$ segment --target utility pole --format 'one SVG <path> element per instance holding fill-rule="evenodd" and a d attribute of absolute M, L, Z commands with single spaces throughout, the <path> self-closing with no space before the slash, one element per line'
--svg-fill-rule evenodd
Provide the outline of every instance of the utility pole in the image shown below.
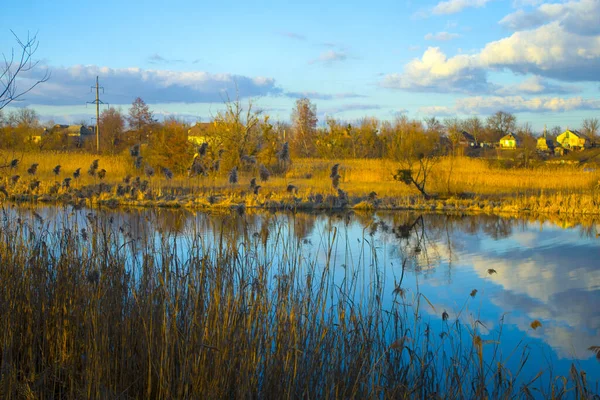
<path fill-rule="evenodd" d="M 99 86 L 99 80 L 97 75 L 96 81 L 96 85 L 91 87 L 92 91 L 95 87 L 96 93 L 96 97 L 95 101 L 89 102 L 86 103 L 89 104 L 95 104 L 96 106 L 96 143 L 97 153 L 99 153 L 99 108 L 100 104 L 108 104 L 106 103 L 105 103 L 99 99 L 99 90 L 102 89 L 104 95 L 104 88 Z"/>

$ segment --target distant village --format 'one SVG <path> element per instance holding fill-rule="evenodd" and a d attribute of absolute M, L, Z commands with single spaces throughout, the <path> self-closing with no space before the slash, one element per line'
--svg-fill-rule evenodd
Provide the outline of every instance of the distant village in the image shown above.
<path fill-rule="evenodd" d="M 550 138 L 545 130 L 543 135 L 537 139 L 536 148 L 538 151 L 558 155 L 563 155 L 570 151 L 580 151 L 598 145 L 590 138 L 576 130 L 567 129 L 555 138 Z M 510 133 L 504 136 L 497 142 L 478 142 L 475 137 L 466 131 L 462 131 L 460 134 L 459 144 L 473 148 L 495 148 L 511 150 L 522 147 L 521 141 L 517 135 Z"/>
<path fill-rule="evenodd" d="M 579 151 L 598 146 L 597 141 L 575 129 L 567 129 L 559 134 L 554 130 L 556 136 L 552 137 L 544 128 L 543 134 L 537 138 L 530 135 L 525 138 L 515 133 L 508 133 L 496 141 L 478 140 L 478 137 L 464 130 L 460 131 L 453 135 L 447 133 L 440 136 L 441 144 L 448 149 L 458 147 L 465 149 L 473 149 L 467 154 L 474 155 L 486 149 L 511 150 L 524 149 L 531 151 L 537 151 L 539 155 L 552 156 L 561 156 L 571 152 Z M 30 133 L 25 141 L 41 146 L 46 138 L 59 137 L 68 139 L 68 147 L 82 148 L 87 141 L 95 141 L 95 127 L 80 124 L 74 125 L 57 124 L 49 128 L 41 128 Z M 187 128 L 188 140 L 197 145 L 210 141 L 207 136 L 212 124 L 203 122 L 199 122 Z M 121 131 L 120 136 L 124 138 L 137 136 L 136 131 Z M 326 135 L 326 130 L 321 132 Z M 282 131 L 284 136 L 286 131 Z"/>

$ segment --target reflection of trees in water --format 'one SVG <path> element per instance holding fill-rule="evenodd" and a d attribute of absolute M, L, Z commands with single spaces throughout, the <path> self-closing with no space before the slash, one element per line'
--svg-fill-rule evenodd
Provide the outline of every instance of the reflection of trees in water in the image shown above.
<path fill-rule="evenodd" d="M 290 225 L 294 228 L 290 231 L 298 243 L 311 235 L 314 229 L 316 218 L 315 214 L 299 213 L 294 213 L 290 215 L 288 220 Z"/>
<path fill-rule="evenodd" d="M 481 225 L 481 229 L 490 237 L 496 240 L 500 239 L 505 238 L 511 235 L 513 231 L 513 221 L 509 219 L 495 216 L 486 216 L 486 218 L 481 218 L 480 221 Z"/>

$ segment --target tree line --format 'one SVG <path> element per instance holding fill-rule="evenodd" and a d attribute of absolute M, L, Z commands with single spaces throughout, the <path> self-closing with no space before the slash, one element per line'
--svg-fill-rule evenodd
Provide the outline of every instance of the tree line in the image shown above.
<path fill-rule="evenodd" d="M 330 159 L 359 158 L 388 158 L 394 160 L 405 159 L 409 142 L 414 149 L 416 142 L 430 148 L 444 146 L 451 151 L 458 145 L 462 130 L 468 132 L 479 142 L 496 142 L 507 133 L 515 133 L 525 148 L 535 148 L 536 137 L 529 123 L 519 124 L 515 115 L 501 110 L 484 119 L 476 116 L 465 119 L 455 118 L 439 119 L 435 117 L 412 119 L 403 114 L 390 121 L 369 117 L 350 122 L 329 117 L 319 123 L 316 105 L 307 98 L 297 100 L 291 114 L 290 122 L 274 122 L 250 101 L 245 105 L 239 100 L 231 101 L 207 123 L 202 124 L 201 139 L 207 143 L 214 159 L 219 151 L 225 168 L 254 162 L 281 167 L 279 157 L 285 143 L 291 157 L 314 157 Z M 193 126 L 176 118 L 167 118 L 160 123 L 142 98 L 136 98 L 127 112 L 113 107 L 104 110 L 100 117 L 100 148 L 103 153 L 119 154 L 136 144 L 142 145 L 149 158 L 162 159 L 161 165 L 168 164 L 176 170 L 183 170 L 195 151 L 194 146 L 188 139 L 188 130 Z M 20 108 L 5 114 L 0 113 L 0 146 L 5 149 L 22 150 L 74 150 L 95 151 L 93 141 L 74 142 L 63 127 L 50 121 L 42 125 L 35 111 L 27 108 Z M 597 117 L 584 120 L 580 131 L 594 140 L 598 137 L 599 123 Z M 554 137 L 562 132 L 562 127 L 556 126 L 547 131 L 549 138 Z M 31 140 L 36 135 L 41 135 L 38 141 Z M 45 126 L 44 134 L 39 134 Z"/>

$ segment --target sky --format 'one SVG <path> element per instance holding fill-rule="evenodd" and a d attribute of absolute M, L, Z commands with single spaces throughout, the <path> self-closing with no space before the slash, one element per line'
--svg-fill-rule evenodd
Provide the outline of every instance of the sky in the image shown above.
<path fill-rule="evenodd" d="M 600 118 L 600 0 L 545 1 L 533 0 L 339 1 L 307 0 L 300 2 L 258 1 L 122 1 L 106 0 L 102 2 L 23 0 L 3 5 L 0 15 L 0 52 L 7 56 L 17 44 L 11 30 L 22 39 L 35 33 L 40 44 L 34 56 L 40 62 L 34 70 L 21 74 L 20 88 L 49 71 L 52 77 L 10 107 L 32 107 L 46 121 L 73 123 L 93 117 L 96 108 L 86 102 L 95 100 L 91 88 L 99 75 L 101 100 L 126 112 L 136 96 L 148 103 L 158 118 L 176 116 L 190 122 L 208 121 L 222 109 L 225 101 L 239 97 L 244 105 L 249 102 L 275 120 L 288 121 L 296 99 L 307 96 L 316 106 L 321 123 L 328 117 L 352 122 L 368 115 L 390 121 L 400 114 L 419 119 L 434 116 L 438 118 L 486 116 L 500 110 L 516 114 L 519 123 L 530 122 L 536 131 L 556 126 L 578 128 L 584 118 Z"/>

